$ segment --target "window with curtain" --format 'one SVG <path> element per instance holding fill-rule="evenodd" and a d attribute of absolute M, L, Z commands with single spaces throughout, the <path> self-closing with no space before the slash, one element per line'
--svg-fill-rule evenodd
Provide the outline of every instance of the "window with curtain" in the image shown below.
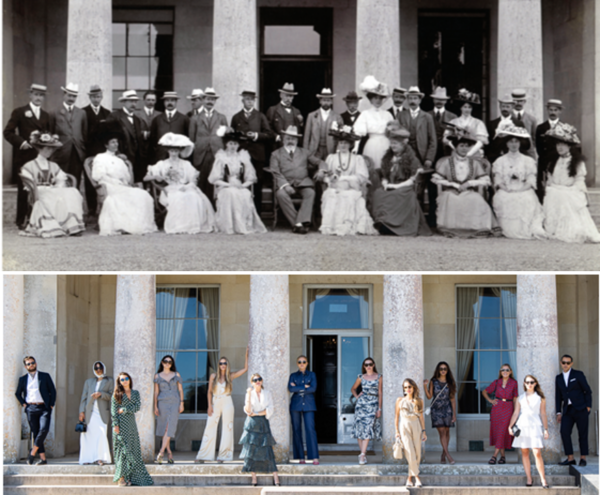
<path fill-rule="evenodd" d="M 370 305 L 368 288 L 330 288 L 324 287 L 322 288 L 309 288 L 307 292 L 308 314 L 307 329 L 370 329 Z"/>
<path fill-rule="evenodd" d="M 184 393 L 184 414 L 205 414 L 208 406 L 206 397 L 208 381 L 211 373 L 216 372 L 219 358 L 220 299 L 218 287 L 171 287 L 159 286 L 156 295 L 156 350 L 156 370 L 163 357 L 168 354 L 174 357 L 177 370 L 182 377 Z"/>
<path fill-rule="evenodd" d="M 509 363 L 516 377 L 517 370 L 516 355 L 517 339 L 516 316 L 516 286 L 491 287 L 471 286 L 456 288 L 456 341 L 457 363 L 454 375 L 457 382 L 457 395 L 458 413 L 463 414 L 489 414 L 491 405 L 482 397 L 482 391 L 498 377 L 499 370 L 502 364 Z"/>

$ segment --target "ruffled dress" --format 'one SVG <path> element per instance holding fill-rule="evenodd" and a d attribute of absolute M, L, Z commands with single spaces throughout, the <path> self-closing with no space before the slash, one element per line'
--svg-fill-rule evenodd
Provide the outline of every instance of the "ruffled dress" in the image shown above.
<path fill-rule="evenodd" d="M 360 136 L 369 136 L 366 142 L 362 153 L 373 160 L 375 169 L 379 169 L 381 165 L 381 160 L 389 147 L 389 140 L 385 135 L 386 126 L 388 122 L 395 119 L 390 112 L 381 108 L 375 108 L 373 107 L 362 112 L 359 116 L 354 124 L 353 129 L 356 134 Z M 358 148 L 358 141 L 355 146 Z"/>
<path fill-rule="evenodd" d="M 245 461 L 241 472 L 272 473 L 277 471 L 273 449 L 276 442 L 271 432 L 269 421 L 266 416 L 247 416 L 244 425 L 244 431 L 238 443 L 243 446 L 239 457 Z M 250 395 L 256 392 L 249 390 L 246 396 L 246 406 L 250 403 Z M 261 394 L 265 394 L 264 390 Z"/>
<path fill-rule="evenodd" d="M 519 396 L 520 414 L 516 424 L 521 431 L 519 437 L 514 438 L 512 444 L 513 448 L 543 448 L 543 425 L 540 412 L 541 401 L 541 397 L 536 393 L 529 395 L 525 392 Z"/>

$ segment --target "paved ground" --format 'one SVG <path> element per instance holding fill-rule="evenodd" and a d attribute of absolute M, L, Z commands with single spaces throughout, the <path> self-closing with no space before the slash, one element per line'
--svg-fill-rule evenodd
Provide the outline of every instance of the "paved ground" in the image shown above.
<path fill-rule="evenodd" d="M 346 237 L 324 236 L 314 231 L 302 237 L 282 228 L 261 235 L 231 236 L 223 234 L 167 235 L 162 232 L 145 236 L 100 237 L 96 231 L 89 230 L 80 237 L 45 239 L 21 237 L 13 223 L 5 222 L 3 232 L 3 268 L 7 271 L 235 271 L 529 271 L 600 271 L 600 246 L 588 244 L 576 245 L 553 241 L 522 241 L 499 238 L 465 240 L 445 238 L 441 236 L 411 238 L 350 236 Z"/>

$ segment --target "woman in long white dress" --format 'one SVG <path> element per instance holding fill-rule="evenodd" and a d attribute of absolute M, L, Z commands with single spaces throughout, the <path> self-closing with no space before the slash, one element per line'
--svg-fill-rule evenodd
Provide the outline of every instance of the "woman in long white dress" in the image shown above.
<path fill-rule="evenodd" d="M 493 198 L 493 207 L 504 236 L 509 238 L 526 239 L 545 239 L 546 235 L 543 226 L 544 213 L 535 191 L 537 184 L 537 164 L 532 158 L 521 153 L 530 146 L 530 137 L 526 129 L 522 127 L 512 125 L 502 130 L 500 135 L 508 151 L 493 163 L 493 175 L 496 192 Z"/>
<path fill-rule="evenodd" d="M 106 195 L 99 218 L 100 235 L 115 235 L 124 233 L 133 234 L 144 234 L 153 232 L 157 230 L 154 218 L 154 201 L 148 192 L 141 188 L 133 186 L 133 181 L 128 164 L 124 161 L 125 155 L 117 155 L 119 142 L 116 136 L 107 135 L 105 144 L 107 151 L 99 154 L 94 158 L 92 168 L 92 178 L 106 188 Z"/>
<path fill-rule="evenodd" d="M 484 123 L 479 119 L 472 116 L 474 106 L 481 107 L 480 95 L 470 92 L 465 89 L 460 89 L 454 100 L 460 105 L 460 116 L 450 121 L 451 127 L 457 127 L 466 131 L 477 140 L 467 154 L 468 158 L 474 156 L 483 157 L 483 147 L 489 143 L 489 137 L 487 129 Z M 452 134 L 452 129 L 448 129 L 444 132 L 443 143 L 454 149 L 454 145 L 449 138 Z"/>
<path fill-rule="evenodd" d="M 536 378 L 531 375 L 526 375 L 524 382 L 524 393 L 520 395 L 513 412 L 508 428 L 509 435 L 514 436 L 513 427 L 516 424 L 520 431 L 519 436 L 514 438 L 512 447 L 522 449 L 522 461 L 527 479 L 526 486 L 531 487 L 533 483 L 529 453 L 529 449 L 533 450 L 537 470 L 544 488 L 549 488 L 545 476 L 544 463 L 541 452 L 543 448 L 543 440 L 549 439 L 545 397 Z"/>
<path fill-rule="evenodd" d="M 223 137 L 225 148 L 217 151 L 212 169 L 208 181 L 216 187 L 216 223 L 218 231 L 229 234 L 242 234 L 263 233 L 267 231 L 256 210 L 250 189 L 251 185 L 257 181 L 257 176 L 249 154 L 246 150 L 239 150 L 239 140 L 242 136 L 232 131 Z"/>
<path fill-rule="evenodd" d="M 381 159 L 389 148 L 389 140 L 385 134 L 387 123 L 394 119 L 391 113 L 381 107 L 390 94 L 387 85 L 378 81 L 372 76 L 367 76 L 360 85 L 359 89 L 364 92 L 367 98 L 371 104 L 371 108 L 363 111 L 356 120 L 353 127 L 354 132 L 361 137 L 366 136 L 368 137 L 363 150 L 363 154 L 371 158 L 373 161 L 375 169 L 379 169 L 381 164 Z M 358 141 L 355 146 L 355 152 L 358 148 Z"/>
<path fill-rule="evenodd" d="M 338 148 L 337 152 L 328 156 L 325 163 L 325 167 L 319 170 L 316 177 L 328 185 L 327 189 L 323 192 L 321 201 L 322 221 L 319 230 L 324 234 L 344 236 L 357 234 L 372 235 L 378 235 L 366 206 L 366 201 L 363 195 L 363 190 L 369 178 L 368 169 L 362 156 L 350 152 L 352 146 L 358 138 L 352 131 L 352 127 L 346 126 L 340 131 L 333 130 L 329 133 L 338 139 Z"/>
<path fill-rule="evenodd" d="M 68 177 L 55 162 L 50 161 L 51 156 L 57 148 L 63 146 L 57 135 L 52 135 L 46 132 L 34 131 L 30 137 L 30 145 L 38 151 L 38 156 L 33 160 L 23 165 L 19 173 L 27 190 L 32 183 L 37 193 L 37 198 L 34 204 L 26 228 L 18 234 L 28 236 L 36 236 L 44 238 L 78 235 L 85 231 L 85 226 L 83 220 L 83 198 L 76 188 L 67 186 Z"/>
<path fill-rule="evenodd" d="M 587 173 L 585 164 L 581 155 L 575 147 L 580 141 L 574 127 L 565 123 L 559 122 L 545 134 L 546 138 L 554 140 L 558 156 L 548 164 L 548 173 L 543 207 L 545 215 L 545 229 L 549 237 L 567 242 L 575 242 L 580 243 L 587 242 L 600 243 L 600 234 L 591 216 L 587 206 L 588 202 L 585 178 Z"/>
<path fill-rule="evenodd" d="M 209 233 L 215 231 L 215 214 L 210 202 L 197 186 L 199 173 L 188 161 L 181 159 L 190 155 L 193 150 L 193 143 L 185 136 L 172 133 L 167 133 L 160 139 L 158 144 L 165 147 L 169 154 L 169 158 L 149 167 L 145 180 L 149 180 L 157 178 L 168 184 L 161 192 L 159 200 L 167 209 L 167 213 L 164 224 L 164 231 L 169 234 L 186 234 Z"/>

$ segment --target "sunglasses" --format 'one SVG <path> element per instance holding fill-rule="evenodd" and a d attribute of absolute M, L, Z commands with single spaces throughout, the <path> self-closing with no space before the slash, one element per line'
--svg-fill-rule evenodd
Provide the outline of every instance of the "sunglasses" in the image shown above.
<path fill-rule="evenodd" d="M 442 367 L 438 369 L 441 371 L 446 371 L 449 369 L 445 367 Z"/>
<path fill-rule="evenodd" d="M 303 361 L 305 360 L 301 361 L 297 361 L 297 364 L 307 364 L 307 361 Z"/>
<path fill-rule="evenodd" d="M 172 360 L 169 359 L 161 361 L 165 364 L 172 364 L 173 362 Z"/>
<path fill-rule="evenodd" d="M 368 367 L 373 367 L 374 365 L 374 363 L 365 363 L 365 365 L 363 366 Z"/>
<path fill-rule="evenodd" d="M 24 366 L 28 367 L 37 364 L 34 362 L 29 362 L 24 364 L 26 365 Z"/>
<path fill-rule="evenodd" d="M 413 387 L 409 385 L 410 386 L 406 386 L 402 388 L 406 390 L 407 389 L 413 389 Z"/>
<path fill-rule="evenodd" d="M 120 379 L 121 382 L 126 382 L 130 380 L 129 377 L 123 377 L 121 378 Z"/>
<path fill-rule="evenodd" d="M 227 366 L 228 363 L 226 362 L 219 362 L 219 365 L 222 366 Z"/>
<path fill-rule="evenodd" d="M 262 380 L 262 378 L 255 378 L 251 381 L 255 383 L 263 381 Z"/>
<path fill-rule="evenodd" d="M 512 370 L 508 369 L 501 369 L 501 372 L 509 372 Z"/>
<path fill-rule="evenodd" d="M 102 371 L 103 369 L 103 367 L 99 366 L 97 367 L 95 367 L 94 370 L 98 371 Z"/>
<path fill-rule="evenodd" d="M 536 384 L 536 382 L 534 381 L 529 380 L 524 382 L 529 385 Z"/>
<path fill-rule="evenodd" d="M 570 362 L 562 361 L 562 364 L 565 365 L 569 365 L 573 362 Z"/>

